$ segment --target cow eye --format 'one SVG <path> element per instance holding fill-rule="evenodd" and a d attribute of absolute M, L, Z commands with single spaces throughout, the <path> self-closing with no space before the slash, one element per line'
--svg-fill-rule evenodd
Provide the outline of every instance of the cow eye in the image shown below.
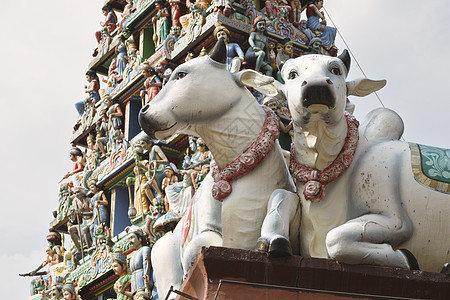
<path fill-rule="evenodd" d="M 341 73 L 340 69 L 335 67 L 336 68 L 331 68 L 330 72 L 335 75 L 341 75 Z"/>
<path fill-rule="evenodd" d="M 293 70 L 289 72 L 288 76 L 288 80 L 292 80 L 298 77 L 298 75 L 297 71 Z"/>
<path fill-rule="evenodd" d="M 176 80 L 178 80 L 183 78 L 188 74 L 185 72 L 181 72 L 181 71 L 177 73 L 176 76 Z"/>

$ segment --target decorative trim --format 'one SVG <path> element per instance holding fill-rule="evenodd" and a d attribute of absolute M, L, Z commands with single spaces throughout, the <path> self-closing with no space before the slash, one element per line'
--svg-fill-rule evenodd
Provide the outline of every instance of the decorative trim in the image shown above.
<path fill-rule="evenodd" d="M 212 176 L 215 182 L 212 188 L 212 196 L 217 200 L 221 202 L 232 192 L 231 182 L 237 178 L 251 171 L 260 164 L 270 151 L 279 135 L 278 120 L 274 112 L 266 106 L 262 106 L 266 116 L 263 126 L 256 140 L 252 143 L 248 149 L 232 162 L 223 169 L 219 170 L 217 165 L 214 160 L 211 162 Z"/>
<path fill-rule="evenodd" d="M 431 178 L 424 173 L 422 166 L 422 161 L 423 159 L 421 151 L 420 145 L 415 143 L 408 143 L 411 150 L 411 165 L 414 176 L 416 181 L 425 186 L 434 190 L 445 193 L 450 194 L 450 183 L 442 181 Z"/>
<path fill-rule="evenodd" d="M 358 129 L 359 123 L 354 116 L 346 112 L 344 113 L 347 123 L 347 134 L 345 142 L 341 151 L 333 162 L 327 167 L 321 171 L 314 169 L 310 169 L 302 165 L 297 160 L 293 143 L 291 147 L 290 168 L 292 176 L 298 181 L 304 183 L 303 195 L 305 196 L 305 199 L 314 202 L 318 202 L 322 200 L 325 194 L 325 186 L 329 183 L 339 178 L 345 170 L 349 167 L 353 160 L 354 155 L 358 143 L 359 137 Z"/>

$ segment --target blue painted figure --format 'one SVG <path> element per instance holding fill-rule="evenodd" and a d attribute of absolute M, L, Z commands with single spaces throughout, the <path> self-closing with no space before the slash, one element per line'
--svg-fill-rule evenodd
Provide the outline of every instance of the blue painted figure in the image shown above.
<path fill-rule="evenodd" d="M 94 101 L 92 102 L 97 103 L 100 99 L 99 89 L 100 87 L 100 82 L 98 77 L 95 71 L 91 69 L 89 69 L 86 73 L 86 79 L 89 83 L 89 85 L 85 86 L 85 93 L 89 93 L 89 97 L 85 100 L 74 103 L 80 117 L 84 112 L 85 110 L 85 102 L 90 101 Z"/>
<path fill-rule="evenodd" d="M 226 45 L 227 55 L 227 68 L 230 72 L 235 73 L 240 71 L 241 64 L 244 60 L 244 53 L 240 47 L 237 43 L 229 43 L 230 33 L 228 29 L 219 23 L 214 24 L 216 27 L 214 31 L 214 36 L 216 40 L 223 38 Z"/>
<path fill-rule="evenodd" d="M 91 237 L 95 237 L 97 229 L 101 223 L 104 226 L 109 226 L 109 216 L 108 205 L 109 203 L 104 192 L 98 188 L 95 182 L 91 182 L 89 187 L 90 191 L 94 194 L 91 199 L 91 204 L 93 208 L 93 216 L 91 222 L 90 229 Z"/>
<path fill-rule="evenodd" d="M 332 47 L 335 40 L 337 30 L 334 27 L 326 26 L 326 22 L 324 14 L 320 10 L 323 6 L 323 0 L 314 0 L 314 2 L 308 6 L 306 14 L 307 14 L 307 26 L 311 31 L 315 32 L 319 31 L 319 34 L 316 33 L 317 36 L 320 36 L 322 43 L 327 47 L 327 51 L 331 46 Z"/>
<path fill-rule="evenodd" d="M 131 284 L 131 291 L 135 296 L 134 300 L 139 300 L 150 299 L 157 300 L 159 299 L 154 284 L 155 280 L 151 263 L 150 255 L 151 251 L 150 247 L 144 245 L 145 241 L 144 233 L 142 229 L 133 225 L 126 228 L 125 231 L 129 234 L 128 238 L 130 243 L 130 247 L 135 249 L 131 256 L 129 263 L 129 268 L 132 273 Z"/>

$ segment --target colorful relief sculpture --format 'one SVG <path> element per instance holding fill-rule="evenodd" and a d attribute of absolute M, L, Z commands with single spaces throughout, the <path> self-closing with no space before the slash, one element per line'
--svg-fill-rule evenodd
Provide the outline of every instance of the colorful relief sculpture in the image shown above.
<path fill-rule="evenodd" d="M 210 170 L 210 166 L 209 164 L 206 164 L 202 165 L 200 172 L 191 172 L 191 180 L 193 184 L 195 191 L 197 191 L 203 181 Z"/>
<path fill-rule="evenodd" d="M 180 5 L 182 4 L 182 1 L 178 0 L 171 0 L 167 1 L 169 2 L 171 8 L 172 24 L 172 28 L 175 27 L 181 29 L 181 24 L 179 20 L 179 19 L 181 15 L 181 9 Z"/>
<path fill-rule="evenodd" d="M 144 83 L 144 90 L 142 90 L 140 94 L 143 106 L 154 98 L 158 93 L 162 87 L 162 83 L 157 73 L 153 67 L 147 62 L 149 61 L 144 61 L 140 66 L 143 75 L 146 79 Z"/>
<path fill-rule="evenodd" d="M 106 109 L 101 109 L 99 114 L 101 118 L 97 121 L 96 126 L 96 137 L 95 141 L 97 149 L 101 152 L 100 158 L 105 158 L 107 154 L 108 150 L 109 135 L 108 124 L 108 117 L 106 111 Z"/>
<path fill-rule="evenodd" d="M 169 13 L 165 5 L 165 0 L 157 0 L 155 4 L 155 8 L 157 9 L 157 13 L 152 19 L 154 33 L 153 36 L 153 40 L 155 44 L 155 48 L 162 44 L 167 37 L 170 31 L 170 22 Z"/>
<path fill-rule="evenodd" d="M 72 282 L 66 282 L 63 287 L 63 294 L 64 300 L 78 300 L 79 298 L 76 291 L 74 286 Z"/>
<path fill-rule="evenodd" d="M 64 299 L 63 294 L 63 287 L 64 281 L 63 277 L 59 276 L 56 276 L 51 287 L 51 291 L 50 293 L 51 297 L 50 300 L 62 300 Z"/>
<path fill-rule="evenodd" d="M 120 33 L 125 30 L 125 27 L 127 19 L 130 17 L 132 12 L 134 3 L 133 0 L 126 0 L 126 4 L 122 13 L 120 21 L 118 22 L 119 32 Z"/>
<path fill-rule="evenodd" d="M 231 36 L 229 31 L 226 27 L 221 25 L 219 22 L 215 24 L 214 36 L 216 40 L 223 39 L 226 45 L 227 55 L 227 68 L 230 72 L 234 73 L 239 71 L 241 67 L 242 62 L 244 62 L 244 53 L 240 47 L 237 43 L 229 43 L 230 37 Z"/>
<path fill-rule="evenodd" d="M 307 27 L 319 37 L 327 50 L 330 50 L 334 45 L 337 30 L 333 27 L 327 26 L 327 23 L 325 19 L 325 15 L 320 10 L 323 6 L 323 0 L 316 0 L 312 2 L 314 3 L 309 4 L 306 11 L 307 17 Z"/>
<path fill-rule="evenodd" d="M 98 77 L 95 71 L 90 69 L 86 73 L 86 80 L 87 80 L 89 84 L 88 85 L 84 87 L 85 93 L 88 93 L 89 97 L 85 99 L 87 100 L 80 101 L 75 103 L 75 106 L 78 112 L 80 117 L 82 116 L 85 111 L 86 104 L 93 103 L 93 104 L 97 103 L 100 99 L 99 88 L 100 90 L 100 82 Z"/>
<path fill-rule="evenodd" d="M 202 170 L 202 166 L 206 164 L 210 164 L 210 163 L 212 159 L 212 155 L 206 143 L 202 138 L 198 138 L 196 141 L 196 146 L 198 151 L 193 155 L 191 168 L 196 171 L 200 171 Z"/>
<path fill-rule="evenodd" d="M 102 31 L 103 29 L 107 31 L 110 34 L 114 33 L 113 32 L 117 27 L 117 17 L 114 12 L 111 6 L 107 4 L 102 7 L 102 12 L 105 17 L 104 21 L 100 22 L 101 27 L 102 26 L 102 30 L 98 31 L 94 33 L 98 43 L 100 43 L 102 36 Z"/>
<path fill-rule="evenodd" d="M 169 212 L 170 208 L 170 207 L 168 199 L 166 196 L 166 188 L 169 186 L 174 184 L 178 182 L 178 177 L 175 173 L 175 170 L 178 171 L 173 164 L 173 166 L 170 165 L 170 164 L 165 167 L 164 171 L 166 176 L 167 177 L 163 178 L 161 189 L 165 197 L 164 196 L 165 211 Z"/>
<path fill-rule="evenodd" d="M 183 216 L 187 209 L 194 193 L 194 188 L 192 180 L 191 175 L 194 171 L 190 170 L 181 170 L 180 172 L 184 179 L 180 182 L 177 182 L 171 185 L 167 186 L 165 190 L 167 202 L 168 202 L 169 210 L 166 211 L 171 211 L 179 215 Z"/>
<path fill-rule="evenodd" d="M 114 291 L 116 292 L 117 296 L 116 300 L 133 300 L 133 296 L 131 292 L 131 281 L 132 275 L 127 272 L 127 259 L 122 250 L 119 246 L 111 255 L 113 261 L 112 266 L 114 273 L 119 276 L 114 285 Z"/>
<path fill-rule="evenodd" d="M 270 51 L 268 44 L 268 39 L 266 35 L 266 22 L 263 16 L 258 16 L 253 23 L 252 31 L 249 36 L 248 41 L 250 46 L 247 51 L 245 55 L 245 60 L 254 66 L 254 70 L 258 72 L 260 71 L 264 73 L 265 75 L 270 76 L 272 75 L 272 68 L 269 63 Z"/>
<path fill-rule="evenodd" d="M 92 244 L 92 239 L 90 233 L 90 224 L 91 218 L 93 214 L 91 205 L 90 200 L 87 196 L 87 193 L 85 189 L 81 187 L 77 187 L 75 190 L 75 197 L 73 201 L 72 205 L 70 209 L 70 221 L 68 222 L 69 232 L 72 240 L 79 254 L 81 252 L 85 243 L 88 249 Z"/>
<path fill-rule="evenodd" d="M 285 231 L 287 223 L 300 202 L 302 207 L 301 216 L 302 227 L 300 232 L 302 256 L 329 257 L 344 263 L 355 264 L 368 264 L 410 269 L 420 268 L 426 271 L 439 272 L 445 262 L 449 261 L 448 245 L 441 242 L 450 240 L 447 218 L 440 218 L 442 212 L 450 211 L 450 197 L 447 190 L 432 189 L 417 182 L 413 163 L 423 156 L 417 149 L 417 145 L 399 140 L 403 132 L 403 122 L 397 114 L 389 109 L 379 108 L 369 113 L 360 127 L 355 117 L 344 111 L 348 95 L 365 96 L 385 86 L 386 80 L 359 79 L 346 82 L 350 64 L 350 55 L 346 51 L 338 57 L 307 55 L 288 61 L 282 71 L 286 85 L 275 85 L 286 95 L 294 122 L 294 143 L 291 151 L 290 170 L 297 183 L 297 193 L 278 191 L 275 200 L 269 208 L 269 213 L 262 227 L 262 235 L 270 240 L 274 233 L 287 237 L 293 232 Z M 314 145 L 307 143 L 306 139 L 315 139 Z M 441 182 L 441 186 L 448 187 L 448 183 Z M 313 114 L 316 118 L 305 117 Z"/>
<path fill-rule="evenodd" d="M 124 36 L 120 34 L 119 38 L 119 42 L 120 41 L 115 50 L 116 54 L 117 54 L 116 58 L 117 72 L 118 78 L 119 76 L 118 81 L 121 81 L 122 79 L 123 74 L 127 66 L 128 62 L 127 49 L 126 50 L 125 40 L 126 40 Z"/>
<path fill-rule="evenodd" d="M 230 16 L 232 12 L 232 6 L 233 0 L 213 0 L 212 4 L 214 8 L 214 11 L 212 11 L 216 14 L 220 12 L 221 13 L 227 17 L 231 17 Z"/>
<path fill-rule="evenodd" d="M 93 195 L 91 198 L 91 206 L 93 209 L 93 215 L 91 221 L 90 227 L 90 231 L 91 237 L 95 237 L 100 228 L 100 233 L 104 232 L 104 227 L 107 226 L 109 227 L 109 215 L 108 206 L 109 202 L 103 190 L 99 189 L 95 181 L 91 181 L 89 187 L 90 191 Z"/>
<path fill-rule="evenodd" d="M 155 243 L 152 249 L 152 260 L 154 269 L 158 279 L 156 283 L 160 295 L 166 295 L 171 285 L 178 289 L 194 258 L 202 246 L 220 246 L 244 249 L 254 249 L 267 208 L 271 193 L 278 188 L 294 190 L 282 152 L 277 141 L 278 133 L 277 117 L 268 109 L 263 109 L 245 87 L 261 87 L 275 80 L 251 70 L 231 74 L 226 68 L 226 45 L 221 38 L 210 55 L 193 59 L 175 69 L 163 93 L 159 94 L 140 111 L 140 125 L 146 133 L 160 139 L 166 138 L 177 132 L 183 132 L 188 128 L 191 133 L 202 137 L 210 149 L 215 162 L 211 165 L 211 171 L 206 177 L 192 199 L 192 205 L 172 232 L 167 233 Z M 244 233 L 236 228 L 246 228 Z M 213 94 L 219 96 L 209 97 Z M 246 195 L 245 200 L 241 196 Z"/>
<path fill-rule="evenodd" d="M 77 147 L 76 148 L 75 146 L 70 149 L 69 154 L 71 161 L 75 163 L 73 169 L 69 172 L 64 175 L 61 181 L 70 177 L 73 184 L 73 186 L 80 186 L 80 182 L 82 178 L 82 172 L 84 169 L 83 154 L 81 150 Z"/>
<path fill-rule="evenodd" d="M 134 250 L 131 254 L 131 257 L 129 263 L 129 268 L 132 273 L 131 282 L 131 292 L 134 296 L 134 300 L 140 300 L 151 299 L 158 300 L 158 294 L 154 285 L 155 281 L 150 257 L 151 251 L 150 247 L 146 246 L 146 239 L 142 229 L 134 225 L 126 228 L 125 230 L 129 235 L 128 237 L 130 245 Z"/>
<path fill-rule="evenodd" d="M 299 0 L 291 0 L 290 3 L 290 5 L 292 9 L 292 24 L 293 22 L 294 26 L 298 26 L 300 24 L 301 18 L 301 14 L 302 10 L 301 1 Z"/>
<path fill-rule="evenodd" d="M 197 1 L 192 3 L 188 0 L 186 2 L 186 7 L 189 8 L 190 12 L 189 14 L 184 15 L 179 18 L 179 20 L 185 32 L 192 38 L 188 39 L 191 40 L 196 36 L 196 32 L 200 32 L 200 27 L 204 24 L 205 20 L 205 10 L 210 6 L 210 1 L 206 0 L 202 1 L 203 2 Z"/>

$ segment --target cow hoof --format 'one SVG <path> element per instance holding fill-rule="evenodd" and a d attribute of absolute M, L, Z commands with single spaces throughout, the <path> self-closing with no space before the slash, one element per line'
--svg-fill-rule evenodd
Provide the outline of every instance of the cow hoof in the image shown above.
<path fill-rule="evenodd" d="M 450 263 L 446 263 L 446 265 L 445 263 L 440 273 L 444 274 L 448 276 L 450 276 Z"/>
<path fill-rule="evenodd" d="M 416 258 L 415 257 L 409 250 L 405 249 L 401 249 L 397 250 L 399 251 L 406 257 L 408 264 L 410 268 L 410 270 L 420 270 L 420 268 Z"/>
<path fill-rule="evenodd" d="M 292 251 L 290 243 L 286 238 L 282 237 L 278 237 L 278 238 L 273 239 L 270 243 L 268 251 L 270 257 L 279 257 L 292 256 Z"/>
<path fill-rule="evenodd" d="M 264 238 L 260 237 L 257 241 L 256 247 L 256 251 L 265 253 L 267 254 L 269 249 L 269 245 L 270 243 L 267 238 Z"/>

